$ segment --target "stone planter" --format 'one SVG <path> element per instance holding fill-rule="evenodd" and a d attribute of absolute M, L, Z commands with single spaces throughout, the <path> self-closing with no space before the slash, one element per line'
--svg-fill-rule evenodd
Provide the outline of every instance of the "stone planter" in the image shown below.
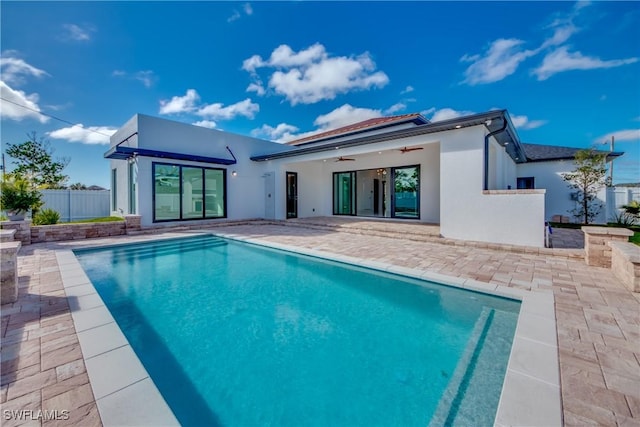
<path fill-rule="evenodd" d="M 27 212 L 21 211 L 17 212 L 15 211 L 7 211 L 7 216 L 10 221 L 23 221 L 25 217 L 26 213 Z"/>

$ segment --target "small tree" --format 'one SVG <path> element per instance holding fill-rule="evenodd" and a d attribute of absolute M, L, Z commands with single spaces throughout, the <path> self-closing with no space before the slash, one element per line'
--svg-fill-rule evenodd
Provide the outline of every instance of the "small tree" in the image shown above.
<path fill-rule="evenodd" d="M 579 150 L 575 156 L 575 163 L 576 167 L 574 171 L 561 174 L 563 179 L 568 182 L 569 187 L 576 190 L 577 200 L 577 205 L 575 209 L 568 211 L 579 220 L 588 225 L 599 213 L 604 206 L 597 198 L 597 192 L 607 184 L 606 173 L 606 159 L 607 153 L 602 153 L 593 149 Z"/>
<path fill-rule="evenodd" d="M 63 158 L 53 159 L 53 151 L 48 140 L 42 138 L 38 138 L 34 131 L 28 135 L 28 140 L 19 144 L 7 144 L 8 148 L 5 152 L 15 160 L 12 161 L 16 166 L 13 171 L 14 175 L 21 177 L 29 181 L 33 186 L 43 189 L 49 188 L 54 189 L 59 188 L 63 188 L 68 176 L 63 174 L 62 172 L 69 162 L 69 158 Z"/>
<path fill-rule="evenodd" d="M 88 188 L 85 184 L 78 182 L 77 183 L 71 184 L 69 187 L 70 190 L 87 190 Z"/>

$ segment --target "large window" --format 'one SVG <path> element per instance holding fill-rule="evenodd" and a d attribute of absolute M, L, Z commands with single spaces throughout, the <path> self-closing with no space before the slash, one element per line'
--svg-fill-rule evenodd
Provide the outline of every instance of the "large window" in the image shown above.
<path fill-rule="evenodd" d="M 159 163 L 153 163 L 154 189 L 154 222 L 163 221 L 214 218 L 221 218 L 226 217 L 226 175 L 224 169 L 206 168 Z"/>

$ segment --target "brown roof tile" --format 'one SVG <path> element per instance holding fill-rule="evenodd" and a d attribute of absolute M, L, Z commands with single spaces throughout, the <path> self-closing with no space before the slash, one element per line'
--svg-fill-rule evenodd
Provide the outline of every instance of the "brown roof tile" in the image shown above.
<path fill-rule="evenodd" d="M 428 123 L 428 121 L 418 113 L 411 113 L 402 115 L 390 116 L 374 118 L 366 120 L 335 129 L 313 135 L 295 140 L 285 143 L 288 145 L 296 145 L 335 136 L 348 134 L 362 131 L 366 129 L 372 130 L 376 128 L 407 121 L 418 120 Z"/>

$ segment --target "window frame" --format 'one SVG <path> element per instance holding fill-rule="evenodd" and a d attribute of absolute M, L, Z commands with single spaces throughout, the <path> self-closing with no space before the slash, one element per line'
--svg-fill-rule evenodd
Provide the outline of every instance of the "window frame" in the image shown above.
<path fill-rule="evenodd" d="M 227 168 L 217 168 L 194 165 L 176 163 L 160 162 L 152 162 L 151 174 L 152 178 L 152 223 L 195 221 L 217 219 L 227 219 Z M 163 166 L 178 167 L 179 194 L 179 213 L 178 218 L 164 219 L 156 219 L 156 165 Z M 194 169 L 200 169 L 202 178 L 202 190 L 203 200 L 202 217 L 195 217 L 183 218 L 183 203 L 183 173 L 182 171 L 184 167 Z M 207 216 L 206 201 L 206 170 L 222 171 L 223 207 L 221 216 Z"/>
<path fill-rule="evenodd" d="M 533 176 L 528 176 L 526 177 L 517 177 L 516 182 L 516 189 L 535 189 L 535 177 Z M 527 187 L 520 187 L 520 182 L 529 182 L 531 183 L 531 187 L 525 186 Z"/>

